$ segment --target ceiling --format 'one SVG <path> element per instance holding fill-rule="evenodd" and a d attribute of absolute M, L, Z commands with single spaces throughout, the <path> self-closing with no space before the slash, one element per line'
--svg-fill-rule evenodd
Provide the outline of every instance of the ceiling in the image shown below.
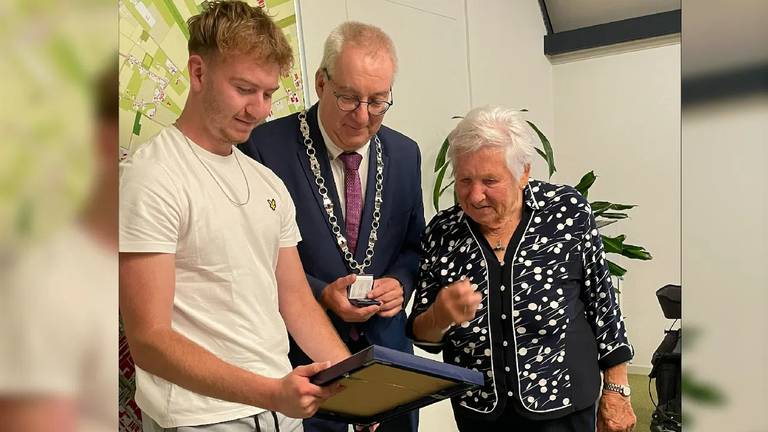
<path fill-rule="evenodd" d="M 552 28 L 547 30 L 555 33 L 632 18 L 680 9 L 682 0 L 539 0 L 546 8 Z"/>

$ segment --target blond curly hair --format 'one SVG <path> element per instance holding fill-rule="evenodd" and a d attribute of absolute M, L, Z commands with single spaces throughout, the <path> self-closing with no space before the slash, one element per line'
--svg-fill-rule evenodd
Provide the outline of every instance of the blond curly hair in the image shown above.
<path fill-rule="evenodd" d="M 251 6 L 243 1 L 208 1 L 202 4 L 203 8 L 201 13 L 190 18 L 187 22 L 190 36 L 188 43 L 189 53 L 205 56 L 220 54 L 252 55 L 266 62 L 277 64 L 284 73 L 293 65 L 293 52 L 284 34 L 262 8 Z"/>

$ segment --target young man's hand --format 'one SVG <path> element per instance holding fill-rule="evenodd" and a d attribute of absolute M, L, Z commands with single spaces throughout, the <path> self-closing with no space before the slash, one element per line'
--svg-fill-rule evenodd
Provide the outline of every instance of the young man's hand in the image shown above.
<path fill-rule="evenodd" d="M 281 379 L 276 380 L 276 386 L 273 397 L 273 409 L 289 417 L 296 418 L 307 418 L 313 416 L 323 402 L 344 389 L 341 384 L 334 384 L 324 387 L 316 386 L 310 382 L 310 378 L 317 373 L 330 367 L 330 361 L 299 366 Z"/>

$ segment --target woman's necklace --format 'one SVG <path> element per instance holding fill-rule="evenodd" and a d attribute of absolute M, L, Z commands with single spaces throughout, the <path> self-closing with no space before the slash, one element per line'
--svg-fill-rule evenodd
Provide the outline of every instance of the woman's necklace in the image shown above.
<path fill-rule="evenodd" d="M 499 233 L 500 234 L 498 236 L 494 235 L 485 237 L 488 238 L 488 242 L 491 246 L 492 251 L 496 253 L 497 252 L 501 252 L 505 251 L 506 247 L 506 242 L 502 244 L 502 239 L 506 238 L 505 234 Z M 496 244 L 494 247 L 492 244 L 492 238 L 496 238 Z"/>
<path fill-rule="evenodd" d="M 498 253 L 496 252 L 501 252 L 505 251 L 507 247 L 507 243 L 508 243 L 511 237 L 511 233 L 508 232 L 508 230 L 503 228 L 498 230 L 498 235 L 494 235 L 492 234 L 486 237 L 496 238 L 496 245 L 491 247 L 493 252 Z M 491 239 L 489 238 L 487 243 L 492 244 Z M 502 243 L 502 239 L 506 239 L 506 242 Z M 514 231 L 514 226 L 511 230 Z M 507 235 L 509 234 L 509 238 Z"/>

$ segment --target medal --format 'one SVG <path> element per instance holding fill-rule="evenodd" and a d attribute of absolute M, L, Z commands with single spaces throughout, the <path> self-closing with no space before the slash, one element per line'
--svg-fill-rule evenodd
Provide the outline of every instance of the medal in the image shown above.
<path fill-rule="evenodd" d="M 373 276 L 364 274 L 358 274 L 354 283 L 349 287 L 349 291 L 348 298 L 351 299 L 362 300 L 367 299 L 367 294 L 372 290 L 373 286 Z"/>

